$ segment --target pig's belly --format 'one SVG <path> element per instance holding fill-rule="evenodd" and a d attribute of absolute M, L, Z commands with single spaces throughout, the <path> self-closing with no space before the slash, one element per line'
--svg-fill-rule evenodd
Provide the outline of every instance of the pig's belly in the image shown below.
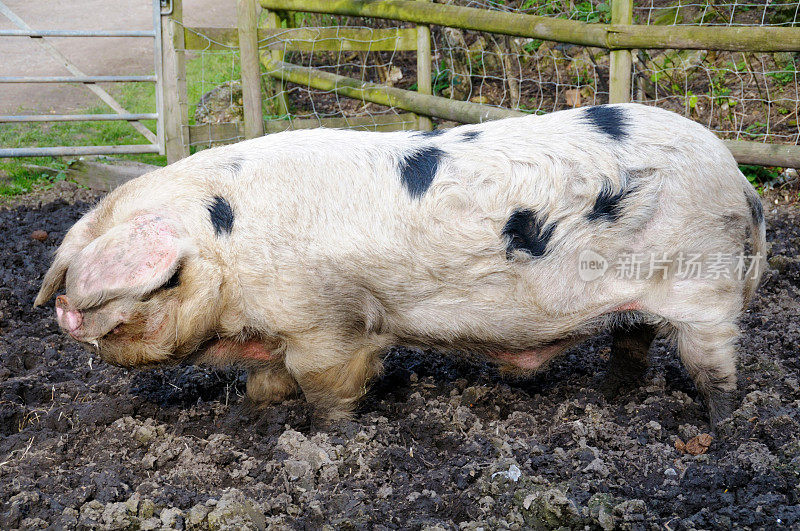
<path fill-rule="evenodd" d="M 603 310 L 580 312 L 564 316 L 546 315 L 533 311 L 528 315 L 521 309 L 515 314 L 500 312 L 496 314 L 470 315 L 469 309 L 462 309 L 458 315 L 446 313 L 437 316 L 432 312 L 426 312 L 429 319 L 401 338 L 401 342 L 413 346 L 429 347 L 449 351 L 463 351 L 478 354 L 499 364 L 529 371 L 536 370 L 563 352 L 605 329 L 617 313 L 643 310 L 635 301 Z"/>

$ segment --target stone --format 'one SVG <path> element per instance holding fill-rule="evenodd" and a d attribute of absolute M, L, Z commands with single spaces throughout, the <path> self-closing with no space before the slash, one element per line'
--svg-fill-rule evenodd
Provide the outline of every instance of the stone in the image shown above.
<path fill-rule="evenodd" d="M 156 435 L 156 431 L 151 426 L 145 425 L 141 425 L 134 431 L 133 435 L 133 439 L 142 445 L 144 445 L 151 441 Z"/>
<path fill-rule="evenodd" d="M 783 255 L 777 255 L 770 257 L 768 261 L 770 268 L 776 270 L 780 273 L 783 273 L 792 262 L 790 258 Z"/>
<path fill-rule="evenodd" d="M 613 514 L 614 501 L 610 495 L 603 493 L 595 493 L 589 500 L 587 504 L 589 509 L 589 516 L 605 531 L 609 531 L 616 528 L 616 520 Z"/>
<path fill-rule="evenodd" d="M 483 397 L 487 395 L 489 391 L 486 388 L 477 386 L 466 387 L 462 393 L 461 404 L 464 406 L 471 407 L 477 404 Z"/>
<path fill-rule="evenodd" d="M 579 512 L 573 501 L 569 499 L 563 491 L 557 488 L 552 488 L 536 492 L 524 497 L 523 508 L 527 511 L 524 515 L 526 522 L 530 525 L 552 529 L 561 527 L 574 528 L 582 524 Z"/>
<path fill-rule="evenodd" d="M 139 519 L 129 511 L 126 502 L 107 503 L 102 514 L 102 522 L 111 529 L 122 529 L 133 528 L 139 524 Z"/>
<path fill-rule="evenodd" d="M 159 515 L 163 526 L 170 529 L 184 529 L 184 518 L 183 513 L 180 509 L 174 508 L 164 508 Z"/>
<path fill-rule="evenodd" d="M 71 507 L 66 507 L 63 511 L 59 522 L 62 528 L 73 528 L 77 526 L 79 517 L 79 512 L 75 509 Z"/>
<path fill-rule="evenodd" d="M 44 519 L 36 517 L 26 518 L 21 522 L 21 528 L 26 530 L 37 529 L 46 529 L 50 526 Z"/>
<path fill-rule="evenodd" d="M 146 531 L 157 530 L 161 528 L 161 520 L 157 517 L 152 517 L 147 519 L 140 522 L 139 527 L 139 531 Z"/>
<path fill-rule="evenodd" d="M 680 439 L 676 439 L 675 443 L 675 448 L 682 453 L 696 456 L 707 453 L 713 439 L 713 437 L 708 434 L 699 434 L 685 443 Z"/>
<path fill-rule="evenodd" d="M 263 514 L 253 506 L 252 502 L 246 498 L 242 492 L 235 489 L 228 489 L 217 503 L 213 510 L 208 513 L 207 520 L 209 528 L 213 530 L 226 529 L 256 530 L 266 528 L 266 520 Z"/>
<path fill-rule="evenodd" d="M 607 477 L 610 473 L 610 471 L 605 463 L 599 458 L 594 458 L 583 470 L 583 472 L 595 472 L 603 477 Z"/>
<path fill-rule="evenodd" d="M 8 509 L 4 516 L 4 519 L 7 524 L 12 522 L 17 523 L 22 519 L 27 512 L 38 503 L 40 498 L 38 493 L 34 491 L 24 491 L 16 494 L 10 498 L 7 505 Z"/>
<path fill-rule="evenodd" d="M 126 502 L 124 502 L 127 510 L 134 515 L 138 513 L 139 504 L 141 500 L 141 496 L 139 492 L 134 492 Z"/>
<path fill-rule="evenodd" d="M 197 504 L 192 507 L 188 512 L 186 519 L 186 524 L 190 527 L 201 527 L 201 524 L 205 521 L 207 516 L 211 510 L 211 508 L 204 504 Z"/>
<path fill-rule="evenodd" d="M 284 461 L 284 468 L 290 481 L 295 481 L 301 478 L 305 478 L 311 474 L 311 467 L 308 462 L 294 459 L 288 459 Z"/>
<path fill-rule="evenodd" d="M 643 521 L 645 513 L 647 512 L 646 505 L 641 499 L 632 499 L 631 500 L 627 500 L 615 506 L 613 510 L 613 515 L 620 517 L 626 521 Z"/>
<path fill-rule="evenodd" d="M 243 95 L 240 81 L 228 81 L 205 93 L 199 100 L 194 116 L 196 124 L 217 124 L 243 121 Z"/>
<path fill-rule="evenodd" d="M 143 520 L 149 519 L 154 516 L 155 512 L 155 503 L 151 500 L 146 498 L 140 502 L 139 508 L 139 512 L 138 516 Z"/>
<path fill-rule="evenodd" d="M 95 528 L 100 527 L 100 525 L 103 520 L 104 505 L 100 502 L 96 500 L 92 500 L 83 504 L 80 509 L 79 522 L 79 526 L 87 528 Z"/>

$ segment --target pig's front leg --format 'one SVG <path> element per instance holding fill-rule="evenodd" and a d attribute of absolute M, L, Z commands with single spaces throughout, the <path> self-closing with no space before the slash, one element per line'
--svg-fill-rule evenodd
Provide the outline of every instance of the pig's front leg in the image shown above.
<path fill-rule="evenodd" d="M 257 408 L 280 402 L 297 393 L 298 389 L 297 382 L 287 370 L 282 360 L 278 360 L 265 367 L 254 368 L 249 371 L 246 386 L 247 396 Z"/>
<path fill-rule="evenodd" d="M 350 416 L 358 401 L 366 392 L 369 381 L 381 372 L 382 366 L 379 355 L 384 347 L 372 344 L 355 346 L 341 345 L 325 349 L 322 342 L 310 342 L 307 348 L 301 348 L 296 344 L 288 348 L 286 355 L 286 364 L 291 374 L 296 380 L 316 415 L 327 420 L 340 420 Z"/>

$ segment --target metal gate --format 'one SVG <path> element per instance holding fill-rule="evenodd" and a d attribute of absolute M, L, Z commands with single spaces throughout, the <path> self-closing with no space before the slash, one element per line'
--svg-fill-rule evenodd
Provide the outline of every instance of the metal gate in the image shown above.
<path fill-rule="evenodd" d="M 163 121 L 163 102 L 161 86 L 162 78 L 162 37 L 161 14 L 167 15 L 172 3 L 167 0 L 153 0 L 152 31 L 91 31 L 46 29 L 34 30 L 15 14 L 0 0 L 0 14 L 9 19 L 18 29 L 10 30 L 0 29 L 0 37 L 30 37 L 40 43 L 44 50 L 64 65 L 73 76 L 10 76 L 0 77 L 0 84 L 9 83 L 81 83 L 113 109 L 115 114 L 18 115 L 0 116 L 0 123 L 95 121 L 127 121 L 150 143 L 127 145 L 4 148 L 0 145 L 0 157 L 61 156 L 115 154 L 165 153 L 165 145 Z M 116 37 L 132 37 L 154 39 L 154 75 L 119 75 L 91 76 L 85 74 L 48 41 L 47 37 L 101 38 Z M 107 92 L 96 84 L 108 82 L 151 82 L 156 84 L 156 108 L 154 113 L 130 114 Z M 150 131 L 140 120 L 157 120 L 157 134 Z"/>

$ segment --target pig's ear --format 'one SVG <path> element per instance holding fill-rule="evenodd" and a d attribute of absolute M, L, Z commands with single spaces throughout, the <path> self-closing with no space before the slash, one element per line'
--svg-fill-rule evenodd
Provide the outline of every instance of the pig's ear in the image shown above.
<path fill-rule="evenodd" d="M 83 249 L 69 266 L 66 276 L 66 292 L 76 308 L 88 308 L 120 296 L 140 298 L 166 283 L 177 269 L 182 258 L 192 253 L 193 249 L 188 240 L 181 238 L 177 223 L 157 214 L 148 213 L 139 215 L 127 222 L 114 227 Z"/>
<path fill-rule="evenodd" d="M 67 270 L 72 260 L 92 239 L 91 228 L 95 221 L 95 212 L 89 212 L 82 217 L 66 234 L 55 256 L 53 263 L 46 273 L 34 303 L 34 307 L 38 306 L 49 300 L 63 285 Z"/>

